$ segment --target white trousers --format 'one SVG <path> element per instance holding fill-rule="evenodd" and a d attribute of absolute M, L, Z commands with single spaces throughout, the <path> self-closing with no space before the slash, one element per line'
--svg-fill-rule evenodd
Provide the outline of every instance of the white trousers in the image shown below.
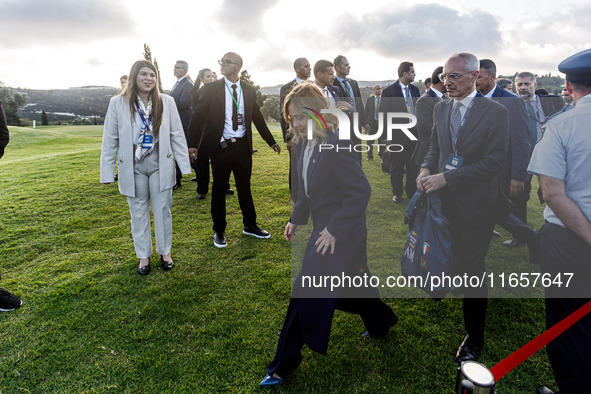
<path fill-rule="evenodd" d="M 134 163 L 135 197 L 127 197 L 130 210 L 132 234 L 137 258 L 143 259 L 151 256 L 152 252 L 150 217 L 150 204 L 151 202 L 154 223 L 157 252 L 161 255 L 170 254 L 172 242 L 172 219 L 171 215 L 172 197 L 172 187 L 160 192 L 160 179 L 158 157 L 158 143 L 153 152 L 139 163 Z"/>

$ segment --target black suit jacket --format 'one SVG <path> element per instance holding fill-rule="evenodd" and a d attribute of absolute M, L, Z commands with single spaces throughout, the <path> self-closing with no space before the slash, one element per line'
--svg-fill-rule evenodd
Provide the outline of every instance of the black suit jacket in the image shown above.
<path fill-rule="evenodd" d="M 287 95 L 292 90 L 294 86 L 298 86 L 297 85 L 296 79 L 295 79 L 283 85 L 280 89 L 280 97 L 279 95 L 280 103 L 280 123 L 284 142 L 287 142 L 291 140 L 291 136 L 289 132 L 289 125 L 284 119 L 284 113 L 283 108 L 285 99 Z"/>
<path fill-rule="evenodd" d="M 384 117 L 385 117 L 388 112 L 401 112 L 408 113 L 405 99 L 398 80 L 383 90 L 382 95 L 382 99 L 380 105 L 380 111 Z M 392 141 L 405 146 L 409 141 L 408 137 L 400 130 L 394 130 Z M 415 109 L 416 114 L 416 102 L 421 94 L 417 86 L 409 84 L 409 88 Z M 408 122 L 408 118 L 400 119 L 393 118 L 395 123 L 403 123 Z M 416 137 L 417 134 L 416 127 L 409 129 Z M 387 125 L 385 121 L 383 125 Z"/>
<path fill-rule="evenodd" d="M 220 145 L 220 141 L 222 137 L 225 124 L 225 95 L 226 89 L 225 78 L 205 85 L 201 88 L 196 107 L 192 114 L 187 137 L 188 147 L 198 149 L 201 155 L 211 156 Z M 252 123 L 254 123 L 259 133 L 269 146 L 273 146 L 276 142 L 268 128 L 256 100 L 256 91 L 254 87 L 240 80 L 240 85 L 243 92 L 245 125 L 246 129 L 246 136 L 252 151 Z"/>
<path fill-rule="evenodd" d="M 554 95 L 544 95 L 538 96 L 541 105 L 546 118 L 561 110 L 565 105 L 565 104 L 561 97 Z"/>
<path fill-rule="evenodd" d="M 372 132 L 374 132 L 373 125 L 374 122 L 377 123 L 377 120 L 374 119 L 376 111 L 375 106 L 376 96 L 369 96 L 367 100 L 365 106 L 365 110 L 367 122 L 371 125 L 372 125 Z M 379 107 L 378 110 L 379 112 Z"/>
<path fill-rule="evenodd" d="M 188 128 L 192 112 L 191 101 L 191 91 L 194 84 L 185 77 L 176 87 L 171 93 L 171 96 L 174 98 L 184 131 L 186 132 Z"/>
<path fill-rule="evenodd" d="M 7 126 L 5 114 L 4 109 L 2 105 L 2 102 L 0 100 L 0 158 L 3 156 L 5 148 L 8 145 L 9 141 L 9 132 Z"/>
<path fill-rule="evenodd" d="M 463 165 L 458 169 L 446 171 L 445 167 L 453 148 L 450 130 L 450 115 L 454 102 L 453 98 L 443 101 L 435 105 L 433 118 L 434 122 L 429 151 L 422 166 L 429 169 L 432 174 L 444 172 L 447 185 L 440 193 L 445 213 L 448 218 L 466 229 L 472 227 L 485 227 L 495 222 L 495 211 L 498 193 L 498 184 L 497 177 L 504 167 L 508 142 L 508 112 L 503 106 L 480 95 L 475 100 L 457 139 L 457 155 L 464 158 Z"/>
<path fill-rule="evenodd" d="M 411 160 L 417 166 L 421 166 L 429 150 L 431 133 L 433 128 L 433 110 L 435 105 L 442 100 L 430 88 L 416 101 L 415 112 L 417 119 L 417 134 L 418 142 Z"/>
<path fill-rule="evenodd" d="M 527 112 L 524 101 L 514 94 L 504 89 L 497 85 L 491 98 L 493 100 L 504 106 L 508 110 L 509 142 L 505 167 L 499 176 L 499 180 L 502 187 L 507 188 L 511 180 L 524 182 L 530 179 L 527 173 L 527 167 L 529 163 L 530 154 L 532 149 L 530 142 L 530 132 L 528 127 Z"/>
<path fill-rule="evenodd" d="M 349 81 L 354 97 L 355 106 L 359 115 L 359 129 L 361 132 L 361 126 L 368 124 L 368 123 L 359 87 L 357 81 L 353 79 L 346 79 Z M 333 85 L 339 87 L 344 97 L 353 99 L 347 92 L 347 90 L 343 84 L 335 77 Z M 352 115 L 351 116 L 351 120 L 353 120 Z"/>

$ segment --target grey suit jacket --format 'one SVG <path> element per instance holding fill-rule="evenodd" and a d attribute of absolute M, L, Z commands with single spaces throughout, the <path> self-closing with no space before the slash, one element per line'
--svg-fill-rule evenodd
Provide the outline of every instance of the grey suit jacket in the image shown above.
<path fill-rule="evenodd" d="M 475 100 L 457 139 L 457 155 L 464 158 L 463 165 L 458 169 L 446 171 L 445 167 L 453 150 L 450 128 L 450 116 L 454 100 L 449 99 L 436 104 L 434 108 L 433 125 L 430 148 L 422 167 L 430 170 L 431 174 L 444 173 L 447 185 L 442 191 L 442 199 L 453 205 L 447 212 L 452 212 L 464 225 L 477 227 L 495 221 L 494 215 L 498 193 L 498 184 L 497 177 L 505 165 L 508 140 L 508 112 L 503 106 L 480 95 Z"/>
<path fill-rule="evenodd" d="M 135 197 L 134 171 L 134 148 L 132 132 L 133 123 L 128 101 L 124 96 L 116 96 L 111 98 L 105 119 L 101 154 L 100 171 L 100 183 L 114 183 L 115 166 L 117 161 L 119 168 L 119 178 L 118 183 L 120 193 L 126 196 Z M 176 160 L 183 174 L 191 174 L 191 168 L 188 155 L 188 149 L 180 118 L 178 114 L 174 100 L 168 95 L 162 94 L 163 107 L 162 122 L 158 133 L 159 143 L 159 152 L 160 186 L 161 191 L 171 188 L 175 185 L 176 181 L 174 162 Z"/>

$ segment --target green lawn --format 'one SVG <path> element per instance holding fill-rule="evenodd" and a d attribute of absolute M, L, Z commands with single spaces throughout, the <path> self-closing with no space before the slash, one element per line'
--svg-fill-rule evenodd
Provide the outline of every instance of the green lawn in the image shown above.
<path fill-rule="evenodd" d="M 126 199 L 118 193 L 116 185 L 99 184 L 99 163 L 102 128 L 98 126 L 67 126 L 40 128 L 11 128 L 11 141 L 0 164 L 0 286 L 22 297 L 24 306 L 18 311 L 0 314 L 0 393 L 41 392 L 255 392 L 274 351 L 289 299 L 291 280 L 290 245 L 281 237 L 290 213 L 286 151 L 278 157 L 256 136 L 252 188 L 260 225 L 272 234 L 271 240 L 260 240 L 241 235 L 242 223 L 236 195 L 228 198 L 228 248 L 214 248 L 209 211 L 210 193 L 204 201 L 196 200 L 195 186 L 187 175 L 173 198 L 173 256 L 177 266 L 169 273 L 157 268 L 146 278 L 137 274 Z M 303 363 L 279 392 L 355 392 L 452 393 L 457 369 L 452 357 L 464 334 L 460 299 L 446 299 L 439 303 L 423 298 L 390 298 L 386 300 L 401 319 L 385 340 L 367 340 L 361 337 L 365 327 L 357 316 L 336 312 L 327 358 L 305 349 Z M 485 349 L 480 361 L 491 367 L 544 330 L 543 299 L 493 299 L 489 303 Z M 369 254 L 390 262 L 389 269 L 398 273 L 399 258 L 406 232 L 402 220 L 406 204 L 392 204 L 388 177 L 381 172 L 379 161 L 363 162 L 373 190 L 368 215 L 377 224 L 369 227 Z M 556 385 L 544 349 L 496 384 L 499 392 L 533 392 L 539 384 Z M 494 238 L 487 263 L 516 266 L 527 272 L 527 249 L 507 250 Z M 542 221 L 541 206 L 532 198 L 529 210 L 531 222 L 539 227 Z M 280 140 L 279 126 L 272 124 L 273 134 Z"/>

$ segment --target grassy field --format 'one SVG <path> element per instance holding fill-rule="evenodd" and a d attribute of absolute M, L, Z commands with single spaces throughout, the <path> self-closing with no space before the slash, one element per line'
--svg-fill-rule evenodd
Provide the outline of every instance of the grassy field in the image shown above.
<path fill-rule="evenodd" d="M 241 235 L 242 223 L 236 195 L 228 198 L 228 248 L 216 249 L 212 243 L 209 193 L 204 201 L 196 200 L 195 185 L 187 175 L 173 197 L 173 256 L 177 266 L 169 273 L 157 268 L 146 278 L 137 274 L 126 199 L 118 193 L 116 185 L 99 184 L 99 163 L 102 129 L 97 127 L 11 128 L 11 141 L 0 163 L 0 286 L 22 297 L 24 305 L 18 311 L 0 314 L 0 393 L 49 392 L 255 392 L 274 351 L 288 303 L 291 283 L 290 245 L 281 237 L 290 213 L 286 151 L 278 157 L 256 136 L 252 190 L 260 225 L 272 234 L 271 240 L 260 240 Z M 460 299 L 448 299 L 438 302 L 422 298 L 386 299 L 401 320 L 384 340 L 367 340 L 360 336 L 365 330 L 359 317 L 336 312 L 327 358 L 305 349 L 302 365 L 277 392 L 353 392 L 452 393 L 457 369 L 452 357 L 464 334 Z M 544 330 L 543 299 L 491 299 L 489 303 L 485 348 L 480 361 L 491 367 Z M 369 229 L 369 252 L 384 255 L 396 269 L 406 232 L 402 221 L 406 204 L 392 204 L 387 177 L 381 172 L 379 160 L 362 164 L 374 188 L 368 212 L 384 222 Z M 497 383 L 498 393 L 533 392 L 539 384 L 556 385 L 544 349 Z M 507 250 L 495 238 L 486 261 L 527 268 L 527 249 Z M 532 199 L 529 209 L 531 223 L 541 226 L 541 206 Z M 271 125 L 277 140 L 281 138 L 278 125 Z M 387 239 L 389 248 L 378 240 Z"/>

